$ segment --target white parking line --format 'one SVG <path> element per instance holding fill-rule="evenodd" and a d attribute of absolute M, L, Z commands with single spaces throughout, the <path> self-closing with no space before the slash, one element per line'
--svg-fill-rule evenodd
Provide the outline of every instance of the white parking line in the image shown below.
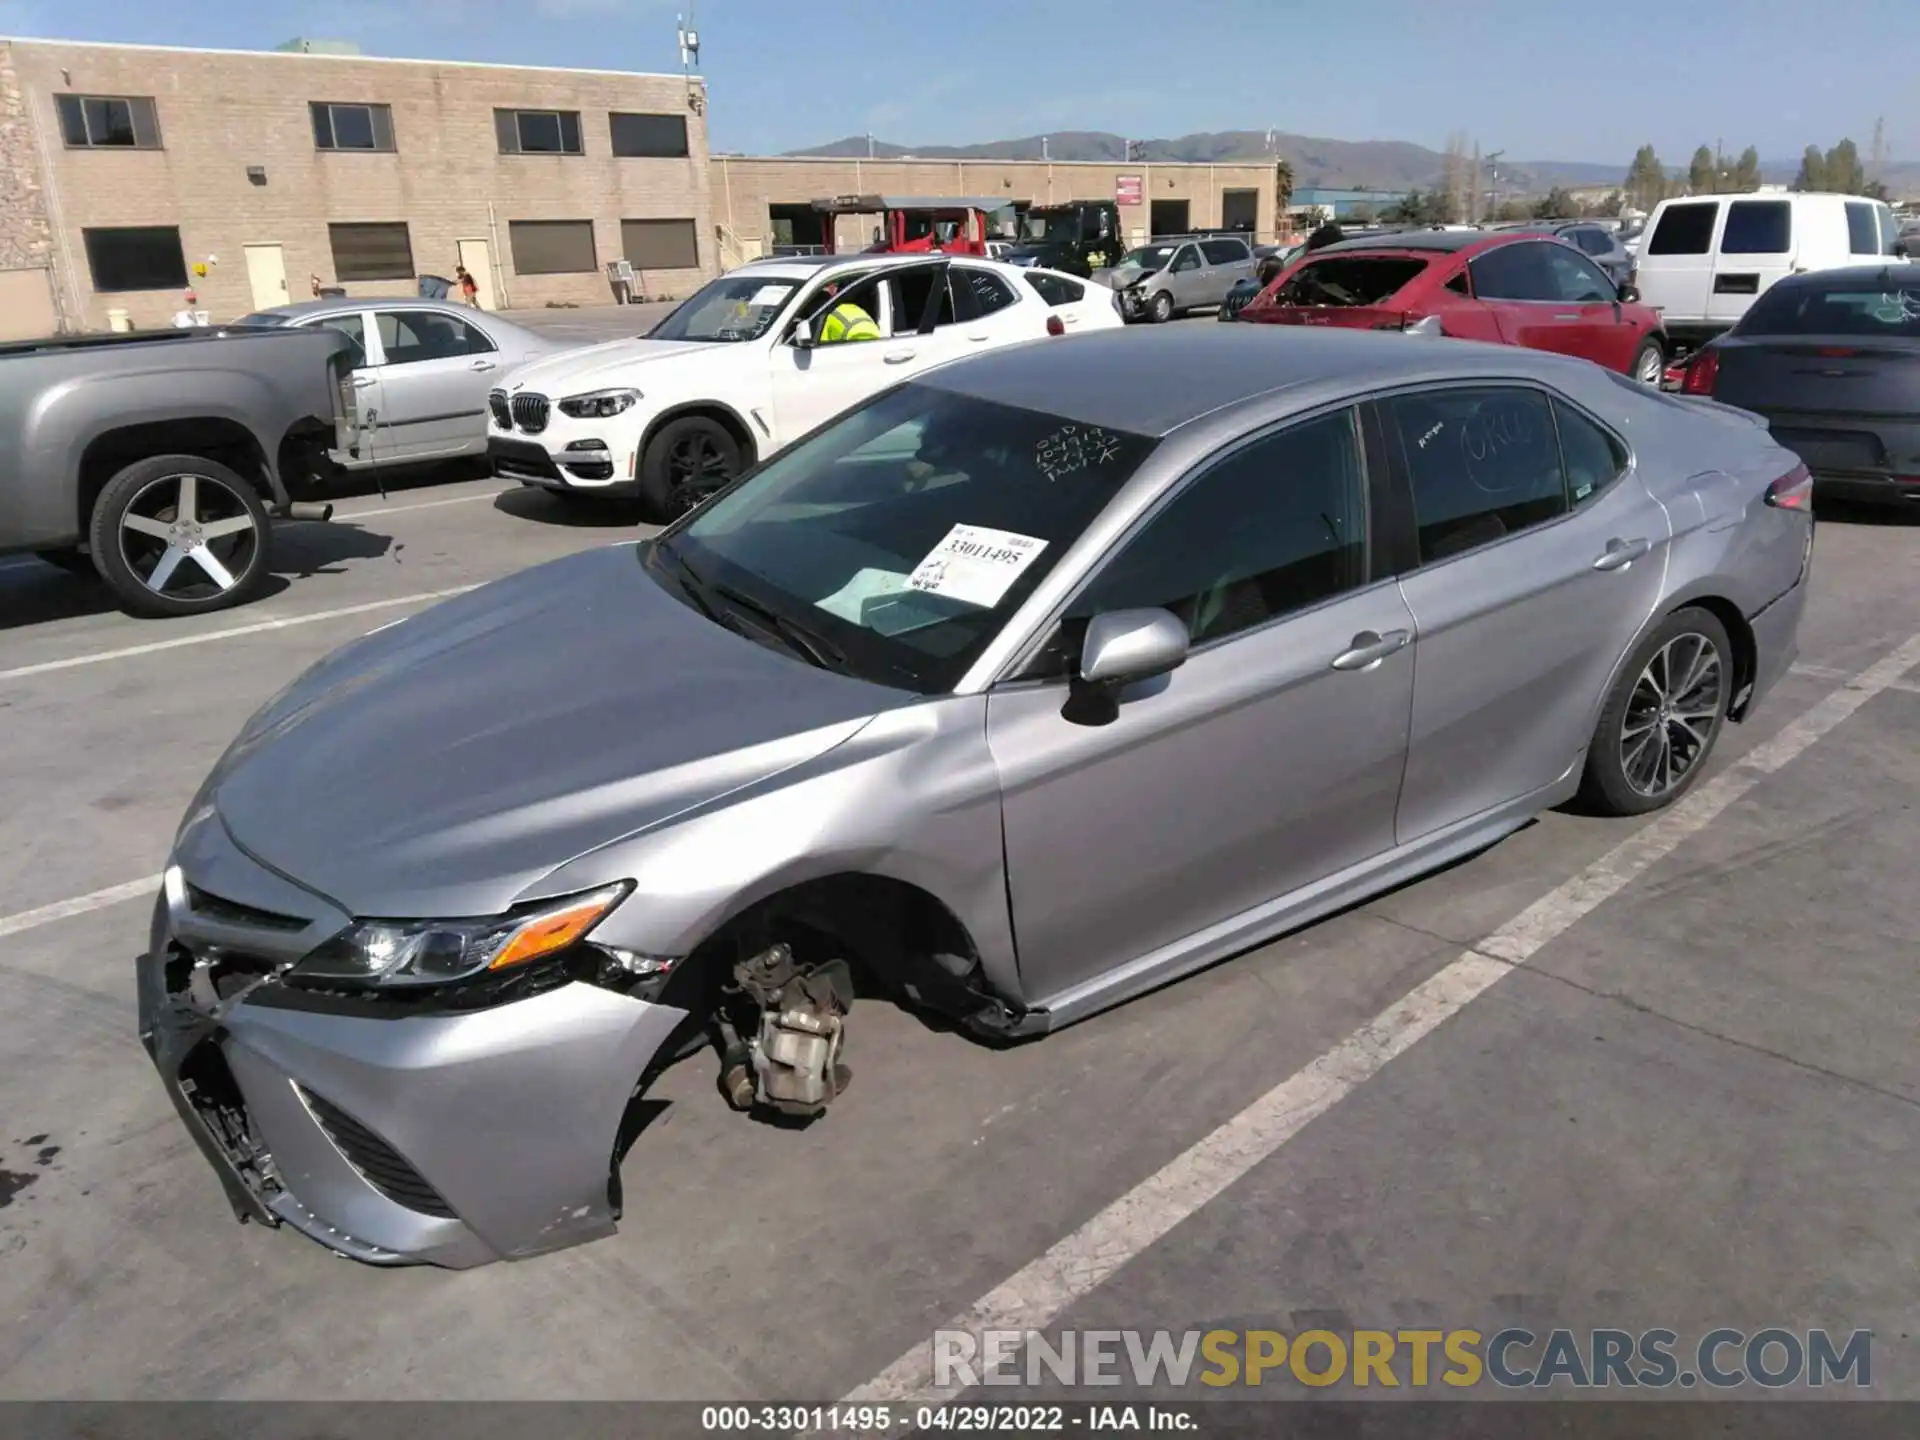
<path fill-rule="evenodd" d="M 497 486 L 479 493 L 414 503 L 384 506 L 379 508 L 347 512 L 338 510 L 333 517 L 335 521 L 353 521 L 378 516 L 450 506 L 491 499 L 506 491 L 521 488 L 517 486 Z"/>
<path fill-rule="evenodd" d="M 423 592 L 322 611 L 257 621 L 244 625 L 37 663 L 0 671 L 0 681 L 10 680 L 243 636 L 305 625 L 410 604 L 421 603 L 457 596 L 479 587 L 476 583 L 429 592 Z"/>
<path fill-rule="evenodd" d="M 1791 667 L 1792 673 L 1810 678 L 1833 680 L 1844 680 L 1852 678 L 1849 672 L 1834 667 L 1806 664 L 1797 664 Z M 1885 689 L 1912 694 L 1920 694 L 1920 683 L 1901 680 L 1888 685 Z"/>
<path fill-rule="evenodd" d="M 163 877 L 154 875 L 55 903 L 0 918 L 0 939 L 44 925 L 143 897 L 151 897 L 159 891 Z"/>
<path fill-rule="evenodd" d="M 941 1327 L 958 1331 L 1041 1329 L 1274 1153 L 1313 1121 L 1686 840 L 1920 663 L 1920 634 L 1873 665 L 1852 676 L 1781 731 L 1434 975 L 1113 1203 Z M 907 1403 L 951 1399 L 961 1387 L 934 1385 L 929 1341 L 920 1343 L 846 1397 L 845 1403 Z"/>

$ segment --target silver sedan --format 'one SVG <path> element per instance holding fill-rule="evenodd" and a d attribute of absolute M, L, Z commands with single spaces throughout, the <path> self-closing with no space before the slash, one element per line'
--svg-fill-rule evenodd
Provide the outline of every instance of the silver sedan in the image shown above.
<path fill-rule="evenodd" d="M 848 1010 L 857 995 L 887 995 L 997 1040 L 1053 1031 L 1490 845 L 1576 793 L 1612 816 L 1655 811 L 1698 782 L 1727 723 L 1748 717 L 1793 660 L 1813 534 L 1808 473 L 1751 415 L 1650 390 L 1584 361 L 1537 351 L 1376 334 L 1208 325 L 1011 347 L 926 372 L 841 415 L 639 546 L 598 547 L 502 581 L 354 641 L 256 715 L 204 785 L 178 836 L 139 976 L 143 1038 L 238 1215 L 288 1225 L 361 1260 L 466 1266 L 585 1241 L 613 1229 L 630 1103 L 674 1056 L 711 1039 L 729 1103 L 767 1116 L 816 1114 L 844 1090 Z"/>
<path fill-rule="evenodd" d="M 361 432 L 358 454 L 347 463 L 350 469 L 436 461 L 487 453 L 487 393 L 522 363 L 572 346 L 550 340 L 496 315 L 462 304 L 422 299 L 341 299 L 308 302 L 257 312 L 236 323 L 249 326 L 326 326 L 348 336 L 360 350 L 353 374 Z"/>

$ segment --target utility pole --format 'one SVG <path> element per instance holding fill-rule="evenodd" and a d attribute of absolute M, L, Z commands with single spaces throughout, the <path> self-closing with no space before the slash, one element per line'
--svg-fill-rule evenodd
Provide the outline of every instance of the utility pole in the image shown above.
<path fill-rule="evenodd" d="M 867 148 L 867 158 L 871 160 L 875 157 L 875 138 L 872 132 L 867 132 L 866 136 Z"/>
<path fill-rule="evenodd" d="M 1491 170 L 1492 190 L 1491 208 L 1493 212 L 1493 218 L 1498 220 L 1501 202 L 1499 161 L 1504 157 L 1504 149 L 1488 153 L 1486 161 Z"/>
<path fill-rule="evenodd" d="M 1050 163 L 1049 141 L 1049 137 L 1041 136 L 1042 160 Z"/>
<path fill-rule="evenodd" d="M 1882 181 L 1886 158 L 1886 147 L 1884 127 L 1884 116 L 1876 117 L 1870 150 L 1868 180 L 1872 182 Z"/>

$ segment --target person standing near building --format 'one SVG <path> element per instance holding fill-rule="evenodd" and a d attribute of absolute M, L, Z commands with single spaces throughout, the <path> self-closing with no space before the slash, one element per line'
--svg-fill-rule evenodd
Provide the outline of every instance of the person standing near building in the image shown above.
<path fill-rule="evenodd" d="M 462 263 L 456 266 L 456 279 L 462 299 L 468 305 L 478 307 L 478 283 Z"/>

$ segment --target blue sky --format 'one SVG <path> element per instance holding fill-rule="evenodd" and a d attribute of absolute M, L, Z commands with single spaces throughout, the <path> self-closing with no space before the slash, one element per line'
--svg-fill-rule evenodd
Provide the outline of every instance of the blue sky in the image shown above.
<path fill-rule="evenodd" d="M 1439 148 L 1454 129 L 1514 158 L 1627 162 L 1638 144 L 1651 139 L 1667 162 L 1682 165 L 1696 144 L 1723 140 L 1731 152 L 1751 142 L 1772 160 L 1851 134 L 1865 154 L 1876 115 L 1884 111 L 1891 158 L 1920 161 L 1920 107 L 1911 103 L 1920 49 L 1920 5 L 1911 0 L 1850 0 L 1824 11 L 1798 0 L 1701 0 L 1625 8 L 1576 0 L 1478 0 L 1470 6 L 1403 0 L 1302 4 L 1271 0 L 1105 0 L 696 0 L 715 149 L 774 152 L 864 132 L 908 144 L 956 143 L 1079 128 L 1158 138 L 1202 130 L 1263 127 L 1343 139 L 1407 139 Z M 676 70 L 675 0 L 207 0 L 137 7 L 131 0 L 0 0 L 0 33 L 234 48 L 266 48 L 298 34 L 351 39 L 373 54 L 650 70 Z"/>

